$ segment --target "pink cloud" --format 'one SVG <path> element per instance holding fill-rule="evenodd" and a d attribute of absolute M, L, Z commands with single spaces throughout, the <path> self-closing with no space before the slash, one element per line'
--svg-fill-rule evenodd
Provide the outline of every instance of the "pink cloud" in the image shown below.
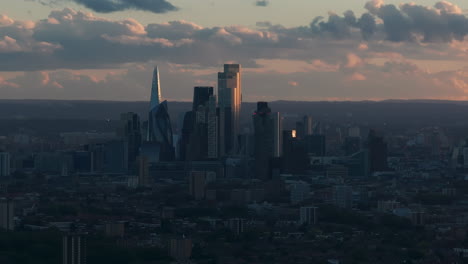
<path fill-rule="evenodd" d="M 52 86 L 52 87 L 60 89 L 64 89 L 64 87 L 59 83 L 55 81 L 51 84 Z"/>
<path fill-rule="evenodd" d="M 4 79 L 4 78 L 0 76 L 0 87 L 3 86 L 5 86 L 15 88 L 19 88 L 19 85 L 15 83 L 11 82 L 8 81 Z"/>
<path fill-rule="evenodd" d="M 360 57 L 353 53 L 348 53 L 347 56 L 347 62 L 345 66 L 347 68 L 355 68 L 359 66 L 363 63 L 362 59 Z"/>
<path fill-rule="evenodd" d="M 298 82 L 294 81 L 289 81 L 288 84 L 290 86 L 296 87 L 300 84 Z"/>
<path fill-rule="evenodd" d="M 353 81 L 363 81 L 367 80 L 367 77 L 364 75 L 360 73 L 355 73 L 350 76 L 349 76 L 348 80 Z"/>
<path fill-rule="evenodd" d="M 13 52 L 18 52 L 22 50 L 21 46 L 17 43 L 17 40 L 12 38 L 8 36 L 6 36 L 2 39 L 4 40 L 0 40 L 0 52 L 6 53 Z"/>
<path fill-rule="evenodd" d="M 44 86 L 49 84 L 50 80 L 50 76 L 49 76 L 48 72 L 40 72 L 41 80 L 41 84 Z"/>
<path fill-rule="evenodd" d="M 14 22 L 14 20 L 5 15 L 0 15 L 0 26 L 8 26 L 13 24 Z"/>

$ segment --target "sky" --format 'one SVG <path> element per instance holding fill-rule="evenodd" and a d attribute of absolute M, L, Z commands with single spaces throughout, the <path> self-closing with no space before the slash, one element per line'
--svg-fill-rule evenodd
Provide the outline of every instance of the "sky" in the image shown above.
<path fill-rule="evenodd" d="M 162 97 L 171 101 L 191 101 L 194 86 L 216 86 L 216 76 L 224 63 L 240 63 L 243 67 L 243 101 L 272 101 L 276 100 L 321 101 L 408 99 L 429 99 L 468 100 L 468 48 L 466 36 L 468 32 L 468 2 L 460 0 L 445 1 L 345 0 L 91 0 L 0 0 L 0 99 L 46 99 L 144 101 L 150 98 L 152 68 L 157 64 L 161 72 Z"/>

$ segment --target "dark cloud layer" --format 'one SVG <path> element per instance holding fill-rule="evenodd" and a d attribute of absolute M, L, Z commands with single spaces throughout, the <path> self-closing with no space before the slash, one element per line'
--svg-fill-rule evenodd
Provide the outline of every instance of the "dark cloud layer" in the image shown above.
<path fill-rule="evenodd" d="M 164 13 L 177 10 L 177 8 L 169 2 L 165 0 L 37 0 L 41 3 L 47 5 L 55 5 L 61 2 L 72 1 L 84 6 L 96 12 L 104 13 L 108 13 L 120 11 L 131 10 L 136 10 L 147 11 L 155 13 Z"/>
<path fill-rule="evenodd" d="M 398 7 L 392 4 L 386 5 L 381 0 L 375 0 L 368 2 L 365 7 L 369 12 L 363 14 L 358 20 L 352 11 L 347 11 L 341 16 L 334 14 L 329 15 L 328 20 L 324 22 L 322 17 L 316 18 L 311 25 L 313 32 L 318 33 L 327 33 L 338 39 L 351 37 L 351 33 L 354 29 L 358 29 L 361 33 L 363 38 L 367 40 L 374 36 L 377 33 L 383 33 L 388 41 L 397 42 L 412 42 L 416 41 L 429 42 L 449 42 L 453 40 L 457 40 L 462 41 L 468 33 L 468 19 L 457 6 L 445 1 L 439 2 L 432 8 L 414 4 L 403 4 Z M 382 19 L 383 24 L 376 25 L 376 18 Z"/>
<path fill-rule="evenodd" d="M 267 0 L 257 0 L 255 3 L 255 5 L 261 7 L 265 7 L 269 5 L 269 1 Z"/>
<path fill-rule="evenodd" d="M 447 2 L 439 2 L 432 8 L 411 4 L 402 5 L 398 8 L 393 5 L 384 5 L 380 0 L 376 0 L 366 3 L 367 12 L 358 17 L 350 10 L 341 15 L 330 14 L 327 19 L 318 16 L 309 26 L 290 28 L 266 22 L 258 23 L 259 30 L 241 26 L 205 27 L 186 21 L 175 21 L 164 23 L 144 25 L 133 19 L 119 20 L 106 19 L 70 9 L 52 11 L 48 18 L 37 22 L 17 21 L 5 16 L 0 16 L 0 71 L 48 70 L 57 69 L 88 69 L 111 68 L 124 63 L 138 63 L 157 60 L 180 64 L 196 64 L 204 66 L 216 65 L 228 61 L 234 61 L 255 66 L 255 61 L 259 59 L 283 59 L 307 61 L 320 60 L 332 64 L 337 64 L 351 52 L 372 52 L 381 56 L 392 53 L 397 53 L 404 57 L 431 59 L 446 59 L 450 56 L 463 58 L 467 56 L 463 46 L 458 49 L 446 45 L 453 40 L 462 40 L 468 31 L 467 19 L 458 7 Z M 401 41 L 406 45 L 391 45 Z M 464 52 L 461 57 L 457 52 Z"/>

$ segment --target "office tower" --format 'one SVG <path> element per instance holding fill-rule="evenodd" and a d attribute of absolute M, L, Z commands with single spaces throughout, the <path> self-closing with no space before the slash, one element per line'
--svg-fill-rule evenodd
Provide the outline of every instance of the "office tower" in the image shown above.
<path fill-rule="evenodd" d="M 383 136 L 378 135 L 375 130 L 370 130 L 366 144 L 366 146 L 369 152 L 369 158 L 370 172 L 383 171 L 388 170 L 387 161 L 387 144 L 384 140 Z"/>
<path fill-rule="evenodd" d="M 129 165 L 128 162 L 128 146 L 125 141 L 121 140 L 115 140 L 104 143 L 103 170 L 104 172 L 113 173 L 124 173 L 128 172 Z"/>
<path fill-rule="evenodd" d="M 360 128 L 356 126 L 352 127 L 351 126 L 348 130 L 348 136 L 351 137 L 355 137 L 360 138 L 361 136 Z"/>
<path fill-rule="evenodd" d="M 337 165 L 331 165 L 326 168 L 326 177 L 332 179 L 347 179 L 349 175 L 349 171 L 348 167 L 341 165 L 335 164 Z"/>
<path fill-rule="evenodd" d="M 334 187 L 334 199 L 335 205 L 342 208 L 351 209 L 353 204 L 353 200 L 352 187 L 350 186 L 343 185 L 339 185 Z"/>
<path fill-rule="evenodd" d="M 189 150 L 190 138 L 192 133 L 193 127 L 194 118 L 193 117 L 193 111 L 189 111 L 184 114 L 184 115 L 181 134 L 178 145 L 179 151 L 179 159 L 183 161 L 188 160 L 189 160 L 190 156 Z"/>
<path fill-rule="evenodd" d="M 282 147 L 282 161 L 284 170 L 290 173 L 300 173 L 304 171 L 310 164 L 308 156 L 306 150 L 305 144 L 296 137 L 296 130 L 282 130 L 282 142 L 281 140 Z"/>
<path fill-rule="evenodd" d="M 237 218 L 233 218 L 228 220 L 228 226 L 229 228 L 234 234 L 239 235 L 244 232 L 244 229 L 245 219 Z"/>
<path fill-rule="evenodd" d="M 10 175 L 10 154 L 6 152 L 0 152 L 0 177 L 5 177 Z"/>
<path fill-rule="evenodd" d="M 76 234 L 70 234 L 68 235 L 64 235 L 62 239 L 62 248 L 63 264 L 87 264 L 86 239 L 84 236 Z"/>
<path fill-rule="evenodd" d="M 299 121 L 297 122 L 296 123 L 296 128 L 295 126 L 296 133 L 296 137 L 299 139 L 304 139 L 305 135 L 305 130 L 304 123 Z"/>
<path fill-rule="evenodd" d="M 313 128 L 312 117 L 305 115 L 302 119 L 301 121 L 296 122 L 296 136 L 297 138 L 303 140 L 306 136 L 314 134 L 313 133 Z"/>
<path fill-rule="evenodd" d="M 92 153 L 88 151 L 75 151 L 70 154 L 71 156 L 73 167 L 73 171 L 76 173 L 88 173 L 93 172 L 94 168 L 92 166 Z"/>
<path fill-rule="evenodd" d="M 323 134 L 323 126 L 321 122 L 316 122 L 314 126 L 313 125 L 312 134 L 316 134 L 321 135 Z"/>
<path fill-rule="evenodd" d="M 91 171 L 95 172 L 104 173 L 113 173 L 122 174 L 128 172 L 128 144 L 123 140 L 113 140 L 103 143 L 88 144 L 85 148 L 90 154 L 91 164 Z M 53 159 L 53 157 L 48 157 L 46 156 L 41 158 Z M 41 161 L 40 163 L 45 163 L 45 161 Z M 44 164 L 40 166 L 47 165 Z"/>
<path fill-rule="evenodd" d="M 8 199 L 1 199 L 0 202 L 0 229 L 10 231 L 14 230 L 15 226 L 14 225 L 14 202 Z"/>
<path fill-rule="evenodd" d="M 294 131 L 292 130 L 284 130 L 282 134 L 282 152 L 284 156 L 288 155 L 293 153 L 294 149 L 294 142 L 296 141 L 296 137 Z"/>
<path fill-rule="evenodd" d="M 147 137 L 147 141 L 151 143 L 157 143 L 159 146 L 159 161 L 172 161 L 175 157 L 175 151 L 173 145 L 173 139 L 172 128 L 170 118 L 168 111 L 167 101 L 161 102 L 161 89 L 160 85 L 159 72 L 157 67 L 154 68 L 153 79 L 148 124 Z"/>
<path fill-rule="evenodd" d="M 189 177 L 189 186 L 190 190 L 189 191 L 190 195 L 196 200 L 203 200 L 205 197 L 205 189 L 206 185 L 205 178 L 205 172 L 199 171 L 191 171 Z"/>
<path fill-rule="evenodd" d="M 303 118 L 304 132 L 304 136 L 312 135 L 313 133 L 313 126 L 312 117 L 307 115 L 306 114 Z"/>
<path fill-rule="evenodd" d="M 325 156 L 326 152 L 326 140 L 325 135 L 318 134 L 314 134 L 312 135 L 307 135 L 305 138 L 305 144 L 307 153 L 314 156 Z"/>
<path fill-rule="evenodd" d="M 149 173 L 149 161 L 148 157 L 144 156 L 139 156 L 138 159 L 139 166 L 138 177 L 138 186 L 141 187 L 147 187 L 151 185 L 151 181 Z"/>
<path fill-rule="evenodd" d="M 302 225 L 307 225 L 316 224 L 317 222 L 317 207 L 312 207 L 309 206 L 305 207 L 300 207 L 300 215 L 299 224 Z"/>
<path fill-rule="evenodd" d="M 184 123 L 184 129 L 183 133 L 190 133 L 190 135 L 186 149 L 185 155 L 187 160 L 199 160 L 216 159 L 218 155 L 217 143 L 218 121 L 216 105 L 216 98 L 213 92 L 213 87 L 194 87 L 194 95 L 192 112 L 191 123 L 188 123 L 186 128 Z"/>
<path fill-rule="evenodd" d="M 210 98 L 210 97 L 214 95 L 214 88 L 212 87 L 194 87 L 193 103 L 192 107 L 192 111 L 197 111 L 198 107 L 201 106 L 205 106 L 208 102 Z"/>
<path fill-rule="evenodd" d="M 249 132 L 243 132 L 239 137 L 239 148 L 238 155 L 247 159 L 255 156 L 255 135 Z"/>
<path fill-rule="evenodd" d="M 253 116 L 255 143 L 254 151 L 255 165 L 255 172 L 256 178 L 265 180 L 271 178 L 269 166 L 270 160 L 275 157 L 279 157 L 279 139 L 278 135 L 280 130 L 280 119 L 278 113 L 272 114 L 267 102 L 257 102 L 257 109 Z"/>
<path fill-rule="evenodd" d="M 293 204 L 297 204 L 309 198 L 311 193 L 310 186 L 308 183 L 302 181 L 298 181 L 291 184 L 290 189 L 290 202 Z"/>
<path fill-rule="evenodd" d="M 214 96 L 210 96 L 208 103 L 207 125 L 208 127 L 208 149 L 207 158 L 210 159 L 214 159 L 218 158 L 218 123 L 217 104 L 216 97 Z"/>
<path fill-rule="evenodd" d="M 411 221 L 413 225 L 422 226 L 425 224 L 425 213 L 422 211 L 412 211 L 411 214 Z"/>
<path fill-rule="evenodd" d="M 125 233 L 125 222 L 113 222 L 109 223 L 106 223 L 105 226 L 105 233 L 107 237 L 124 237 Z"/>
<path fill-rule="evenodd" d="M 174 238 L 170 239 L 169 244 L 169 255 L 180 263 L 186 262 L 190 259 L 192 252 L 192 240 L 184 237 L 180 238 Z"/>
<path fill-rule="evenodd" d="M 218 72 L 218 93 L 219 115 L 219 143 L 219 156 L 234 154 L 237 149 L 237 137 L 240 133 L 240 114 L 242 98 L 242 91 L 241 66 L 238 64 L 224 64 L 224 72 Z"/>
<path fill-rule="evenodd" d="M 348 169 L 348 174 L 350 177 L 357 178 L 366 178 L 369 176 L 370 168 L 369 155 L 369 151 L 366 149 L 364 149 L 360 151 L 351 155 L 346 161 L 346 166 Z"/>
<path fill-rule="evenodd" d="M 130 170 L 136 170 L 137 159 L 141 145 L 142 139 L 140 117 L 135 113 L 129 112 L 127 113 L 122 113 L 120 119 L 121 125 L 118 132 L 119 137 L 122 138 L 127 146 L 128 154 L 127 161 L 128 159 L 128 166 Z"/>
<path fill-rule="evenodd" d="M 192 197 L 197 200 L 201 200 L 205 198 L 205 189 L 207 184 L 216 180 L 216 173 L 211 171 L 191 171 L 189 175 L 189 192 Z"/>
<path fill-rule="evenodd" d="M 349 136 L 345 138 L 345 141 L 343 146 L 344 152 L 345 150 L 345 155 L 349 156 L 361 150 L 361 139 L 358 137 L 353 137 Z"/>

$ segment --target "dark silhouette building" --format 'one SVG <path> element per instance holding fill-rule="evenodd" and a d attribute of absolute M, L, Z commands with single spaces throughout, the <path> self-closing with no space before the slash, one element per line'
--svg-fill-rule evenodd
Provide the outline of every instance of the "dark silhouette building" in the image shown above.
<path fill-rule="evenodd" d="M 214 95 L 214 88 L 212 87 L 194 87 L 193 103 L 192 107 L 192 111 L 197 111 L 198 107 L 201 106 L 205 106 L 208 102 L 210 98 L 210 97 Z"/>
<path fill-rule="evenodd" d="M 368 149 L 369 155 L 369 160 L 370 172 L 383 171 L 388 169 L 387 159 L 388 155 L 387 143 L 384 141 L 384 137 L 379 135 L 375 130 L 370 130 L 369 133 L 366 144 L 366 148 Z"/>
<path fill-rule="evenodd" d="M 86 238 L 84 236 L 76 234 L 71 234 L 69 235 L 64 235 L 62 241 L 62 250 L 63 264 L 87 264 Z"/>
<path fill-rule="evenodd" d="M 357 137 L 346 137 L 344 141 L 343 148 L 344 151 L 346 156 L 349 156 L 361 150 L 361 138 Z"/>
<path fill-rule="evenodd" d="M 312 117 L 305 115 L 302 119 L 301 121 L 296 122 L 296 137 L 299 139 L 305 139 L 306 136 L 314 134 L 313 133 L 313 128 Z"/>
<path fill-rule="evenodd" d="M 279 132 L 281 130 L 279 113 L 272 113 L 266 102 L 257 102 L 257 109 L 253 115 L 253 119 L 255 138 L 254 156 L 255 160 L 255 172 L 256 178 L 263 179 L 267 179 L 271 177 L 270 172 L 271 171 L 269 167 L 271 158 L 279 156 Z"/>
<path fill-rule="evenodd" d="M 216 159 L 218 156 L 218 122 L 216 102 L 216 98 L 213 92 L 213 87 L 194 87 L 194 93 L 192 111 L 186 113 L 182 130 L 182 136 L 179 143 L 181 160 L 201 160 Z"/>
<path fill-rule="evenodd" d="M 194 87 L 193 118 L 193 128 L 190 145 L 191 160 L 201 160 L 214 159 L 218 157 L 218 132 L 218 122 L 216 102 L 216 98 L 213 93 L 213 87 Z"/>
<path fill-rule="evenodd" d="M 308 154 L 315 156 L 325 156 L 326 154 L 326 139 L 325 135 L 318 134 L 314 134 L 312 135 L 307 135 L 304 140 L 305 147 Z"/>
<path fill-rule="evenodd" d="M 304 171 L 309 165 L 309 161 L 306 146 L 303 141 L 299 140 L 296 136 L 296 130 L 284 130 L 282 134 L 282 156 L 283 170 L 290 173 L 300 173 Z"/>
<path fill-rule="evenodd" d="M 194 112 L 193 111 L 189 111 L 185 113 L 183 121 L 181 135 L 178 143 L 179 155 L 179 159 L 183 161 L 188 160 L 189 160 L 189 149 L 188 149 L 190 141 L 190 137 L 193 131 L 193 127 L 194 123 L 193 116 Z"/>
<path fill-rule="evenodd" d="M 124 140 L 127 147 L 127 161 L 129 170 L 135 172 L 137 167 L 137 159 L 141 145 L 142 141 L 141 124 L 139 116 L 135 113 L 130 112 L 128 113 L 122 113 L 120 119 L 122 124 L 118 132 L 119 136 Z"/>

